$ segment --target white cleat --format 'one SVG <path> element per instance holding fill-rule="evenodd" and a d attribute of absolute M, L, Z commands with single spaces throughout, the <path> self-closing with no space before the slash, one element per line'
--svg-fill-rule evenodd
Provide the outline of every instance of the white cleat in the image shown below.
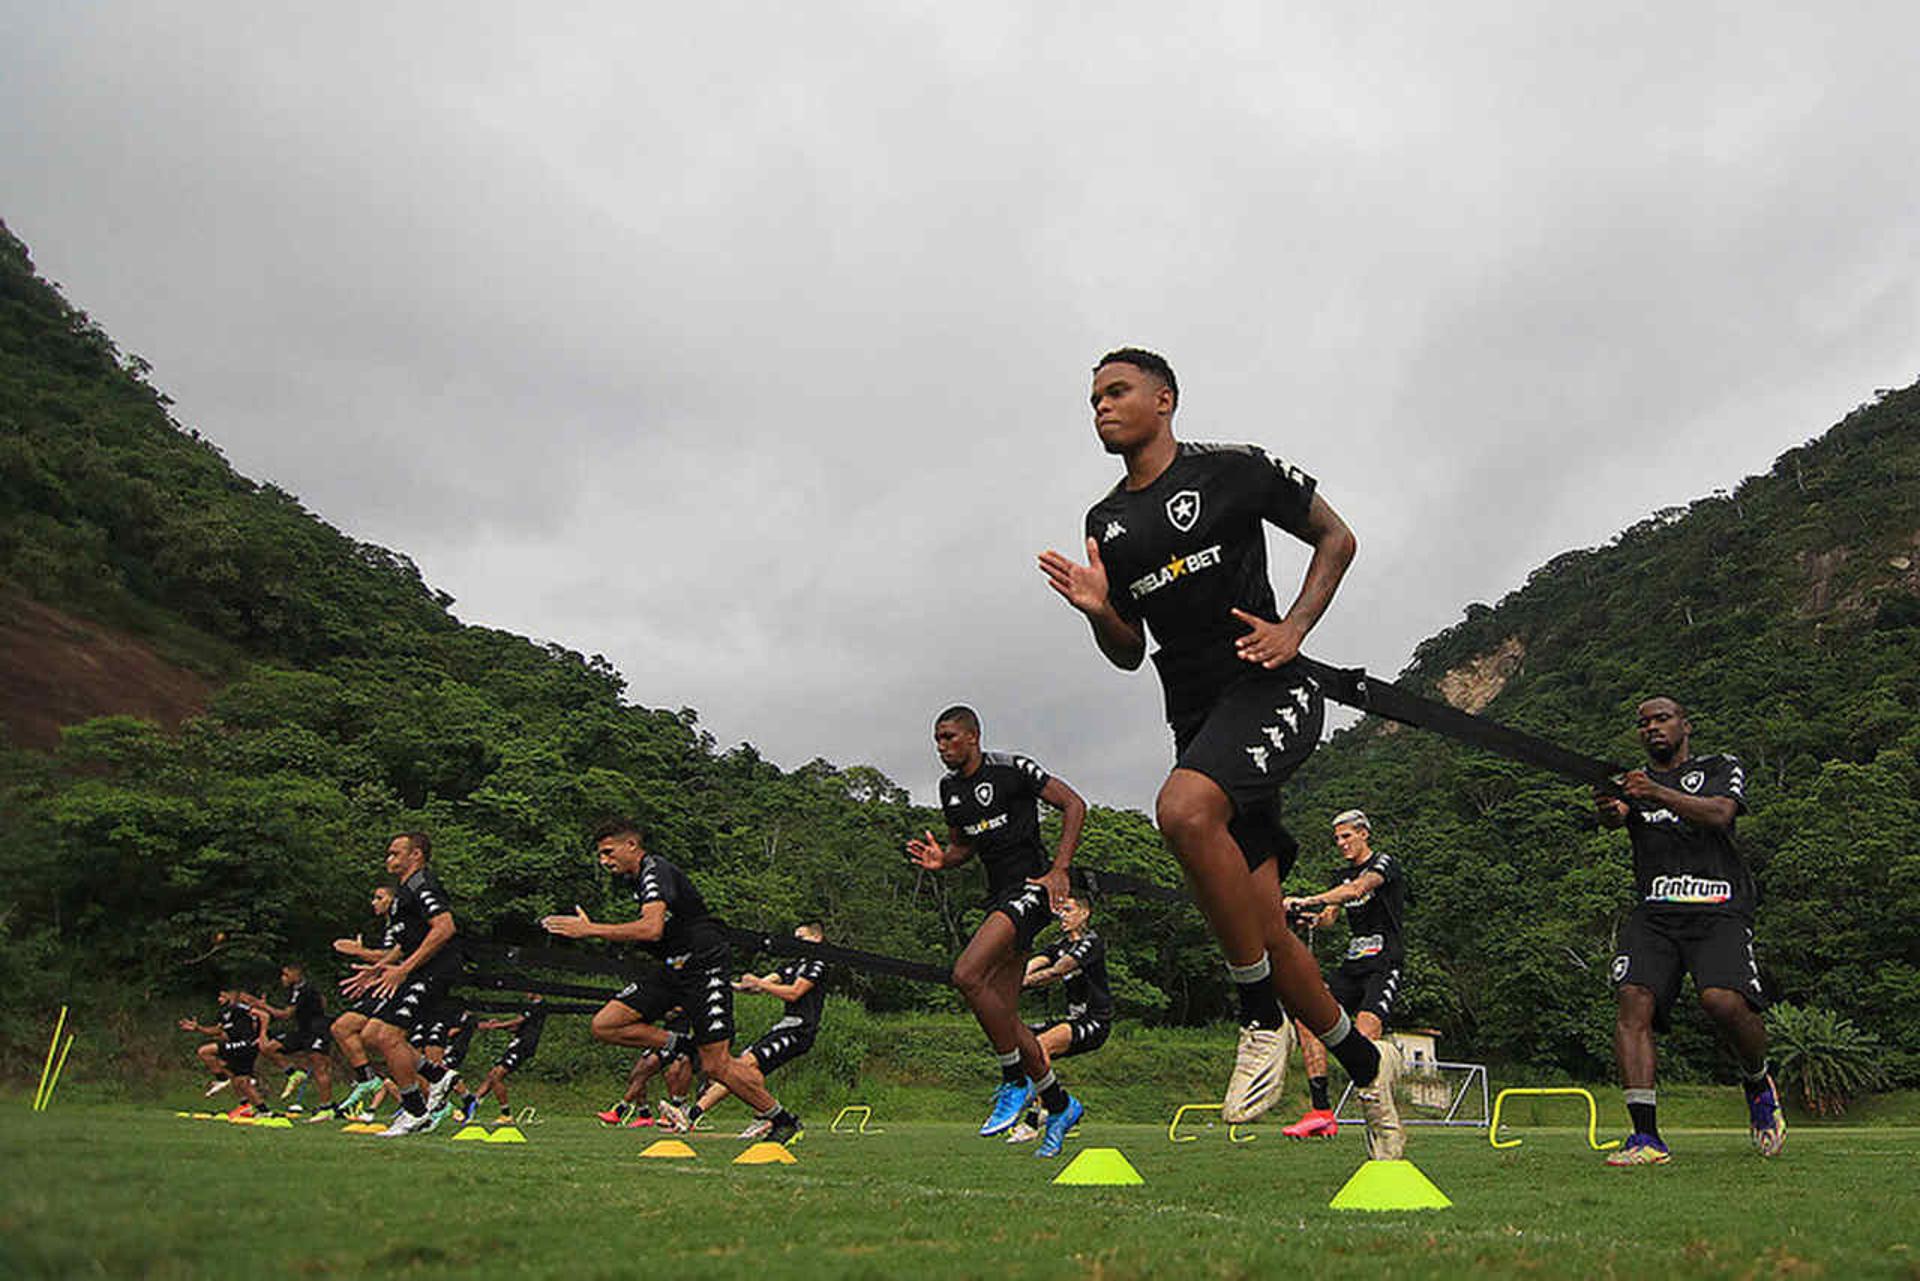
<path fill-rule="evenodd" d="M 215 1079 L 205 1090 L 203 1097 L 210 1098 L 221 1091 L 230 1087 L 232 1083 L 232 1077 Z"/>
<path fill-rule="evenodd" d="M 685 1111 L 682 1107 L 670 1101 L 662 1101 L 656 1109 L 655 1128 L 672 1133 L 688 1133 L 692 1128 Z"/>
<path fill-rule="evenodd" d="M 429 1086 L 425 1101 L 428 1113 L 432 1114 L 445 1103 L 457 1080 L 457 1073 L 450 1070 L 445 1072 L 440 1079 Z"/>
<path fill-rule="evenodd" d="M 1263 1115 L 1278 1098 L 1284 1082 L 1287 1062 L 1295 1040 L 1290 1021 L 1279 1029 L 1241 1028 L 1234 1066 L 1222 1107 L 1221 1119 L 1228 1124 L 1246 1124 Z"/>
<path fill-rule="evenodd" d="M 772 1127 L 771 1119 L 756 1119 L 738 1134 L 739 1139 L 756 1140 L 764 1138 L 770 1131 Z"/>
<path fill-rule="evenodd" d="M 386 1138 L 404 1137 L 429 1130 L 432 1124 L 432 1115 L 426 1112 L 416 1116 L 403 1108 L 395 1117 L 386 1129 L 380 1132 L 379 1137 Z"/>
<path fill-rule="evenodd" d="M 1023 1119 L 1009 1131 L 1005 1141 L 1009 1144 L 1017 1144 L 1031 1142 L 1039 1138 L 1042 1130 L 1029 1125 Z"/>
<path fill-rule="evenodd" d="M 1376 1043 L 1380 1058 L 1380 1067 L 1374 1082 L 1366 1089 L 1355 1091 L 1363 1110 L 1370 1158 L 1377 1160 L 1396 1160 L 1404 1158 L 1405 1132 L 1394 1095 L 1394 1087 L 1402 1068 L 1401 1053 L 1396 1043 L 1384 1040 Z"/>

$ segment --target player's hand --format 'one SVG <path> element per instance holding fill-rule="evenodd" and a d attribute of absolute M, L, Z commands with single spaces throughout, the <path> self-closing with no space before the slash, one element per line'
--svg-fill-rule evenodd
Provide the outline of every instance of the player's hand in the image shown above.
<path fill-rule="evenodd" d="M 1028 883 L 1042 886 L 1047 890 L 1050 909 L 1056 916 L 1062 912 L 1070 895 L 1067 870 L 1055 867 L 1036 878 L 1028 878 Z"/>
<path fill-rule="evenodd" d="M 929 829 L 924 832 L 923 838 L 910 839 L 907 843 L 906 850 L 909 861 L 921 868 L 928 870 L 939 870 L 945 866 L 945 852 Z"/>
<path fill-rule="evenodd" d="M 353 974 L 340 982 L 339 988 L 347 998 L 357 998 L 366 992 L 376 977 L 375 971 L 378 967 L 369 964 L 355 965 Z"/>
<path fill-rule="evenodd" d="M 195 1020 L 185 1018 L 178 1019 L 177 1027 L 181 1030 L 191 1032 L 196 1031 L 198 1026 Z"/>
<path fill-rule="evenodd" d="M 1629 812 L 1629 806 L 1617 796 L 1605 791 L 1595 790 L 1593 796 L 1596 812 L 1603 821 L 1624 822 Z"/>
<path fill-rule="evenodd" d="M 1109 608 L 1108 579 L 1096 539 L 1089 537 L 1085 540 L 1089 563 L 1082 565 L 1051 549 L 1039 555 L 1038 563 L 1050 586 L 1072 605 L 1083 613 L 1093 615 Z"/>
<path fill-rule="evenodd" d="M 1633 770 L 1627 772 L 1621 779 L 1621 790 L 1628 798 L 1650 801 L 1656 799 L 1662 789 L 1642 770 Z"/>
<path fill-rule="evenodd" d="M 1060 976 L 1048 968 L 1044 967 L 1025 976 L 1023 980 L 1023 986 L 1035 988 L 1049 986 L 1057 982 Z"/>
<path fill-rule="evenodd" d="M 378 999 L 383 1001 L 391 997 L 405 981 L 407 974 L 403 967 L 397 965 L 383 964 L 371 968 L 368 973 L 373 980 L 370 986 L 371 993 Z"/>
<path fill-rule="evenodd" d="M 1298 656 L 1305 632 L 1285 620 L 1270 622 L 1235 607 L 1230 611 L 1235 618 L 1249 627 L 1250 631 L 1235 642 L 1238 657 L 1269 669 L 1277 668 Z"/>
<path fill-rule="evenodd" d="M 357 939 L 341 938 L 332 941 L 331 947 L 335 952 L 345 955 L 353 955 L 359 945 Z"/>
<path fill-rule="evenodd" d="M 584 910 L 577 907 L 574 915 L 557 914 L 544 917 L 539 923 L 550 934 L 572 938 L 586 937 L 590 933 L 593 923 Z"/>

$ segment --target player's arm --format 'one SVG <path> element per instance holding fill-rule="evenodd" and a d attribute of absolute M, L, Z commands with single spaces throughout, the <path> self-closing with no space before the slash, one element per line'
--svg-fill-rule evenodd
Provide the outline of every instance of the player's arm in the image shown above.
<path fill-rule="evenodd" d="M 351 938 L 341 938 L 333 941 L 332 946 L 335 952 L 353 959 L 373 964 L 386 964 L 398 959 L 399 949 L 379 949 L 368 947 L 357 939 Z"/>
<path fill-rule="evenodd" d="M 1039 953 L 1028 958 L 1023 977 L 1023 987 L 1042 986 L 1051 979 L 1043 979 L 1041 976 L 1050 972 L 1050 961 L 1047 954 Z"/>
<path fill-rule="evenodd" d="M 556 915 L 543 918 L 541 924 L 548 932 L 565 937 L 599 939 L 612 942 L 654 942 L 663 937 L 668 913 L 668 905 L 664 899 L 653 899 L 642 904 L 639 916 L 630 921 L 617 923 L 593 922 L 583 909 L 577 907 L 574 916 Z"/>
<path fill-rule="evenodd" d="M 928 829 L 923 833 L 923 837 L 910 839 L 906 846 L 908 859 L 916 866 L 926 870 L 942 870 L 959 866 L 973 855 L 972 845 L 955 829 L 950 826 L 948 842 L 944 848 Z"/>
<path fill-rule="evenodd" d="M 1628 797 L 1664 807 L 1693 826 L 1725 831 L 1732 827 L 1740 807 L 1739 799 L 1728 795 L 1695 795 L 1655 783 L 1642 769 L 1628 772 L 1622 779 L 1621 790 Z"/>
<path fill-rule="evenodd" d="M 1064 952 L 1050 963 L 1045 963 L 1044 958 L 1034 958 L 1043 961 L 1043 966 L 1038 970 L 1030 970 L 1027 976 L 1025 985 L 1037 987 L 1051 985 L 1064 979 L 1080 968 L 1077 959 L 1070 953 Z"/>
<path fill-rule="evenodd" d="M 1619 797 L 1610 792 L 1594 789 L 1593 794 L 1596 819 L 1604 827 L 1616 829 L 1625 827 L 1630 809 Z"/>
<path fill-rule="evenodd" d="M 783 1001 L 790 1002 L 798 999 L 814 988 L 815 980 L 805 977 L 796 977 L 792 983 L 779 983 L 777 977 L 761 978 L 754 990 L 773 996 Z"/>
<path fill-rule="evenodd" d="M 272 1018 L 284 1020 L 293 1019 L 295 1011 L 291 1006 L 282 1008 L 273 1006 L 261 998 L 250 993 L 242 992 L 238 995 L 248 1005 L 257 1011 L 263 1011 Z"/>
<path fill-rule="evenodd" d="M 1378 872 L 1368 871 L 1355 878 L 1315 895 L 1286 899 L 1288 906 L 1308 909 L 1320 912 L 1329 912 L 1341 905 L 1364 897 L 1385 884 L 1385 878 Z"/>
<path fill-rule="evenodd" d="M 196 1020 L 189 1017 L 180 1019 L 177 1025 L 179 1029 L 197 1035 L 218 1035 L 223 1031 L 219 1027 L 202 1024 Z"/>
<path fill-rule="evenodd" d="M 1086 541 L 1088 563 L 1083 566 L 1051 548 L 1038 557 L 1039 566 L 1051 587 L 1067 602 L 1086 616 L 1098 648 L 1111 663 L 1125 670 L 1136 670 L 1145 657 L 1145 637 L 1139 625 L 1122 618 L 1110 599 L 1107 574 L 1096 539 L 1090 535 Z"/>
<path fill-rule="evenodd" d="M 1040 799 L 1061 813 L 1062 819 L 1061 833 L 1051 868 L 1040 877 L 1031 879 L 1047 888 L 1051 910 L 1057 913 L 1062 910 L 1070 894 L 1068 875 L 1072 857 L 1077 848 L 1087 809 L 1085 802 L 1072 787 L 1056 776 L 1050 776 L 1040 793 Z"/>
<path fill-rule="evenodd" d="M 1317 492 L 1311 499 L 1303 525 L 1288 530 L 1314 549 L 1299 593 L 1280 620 L 1273 623 L 1236 608 L 1231 613 L 1251 630 L 1236 642 L 1240 658 L 1272 669 L 1296 658 L 1305 639 L 1328 607 L 1354 556 L 1358 543 L 1350 528 Z"/>

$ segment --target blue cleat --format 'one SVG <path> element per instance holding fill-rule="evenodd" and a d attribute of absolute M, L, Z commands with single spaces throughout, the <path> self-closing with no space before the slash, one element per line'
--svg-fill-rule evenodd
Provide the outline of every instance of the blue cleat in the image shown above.
<path fill-rule="evenodd" d="M 1762 1088 L 1747 1097 L 1750 1114 L 1750 1134 L 1754 1146 L 1761 1156 L 1771 1158 L 1779 1155 L 1784 1146 L 1787 1129 L 1784 1114 L 1773 1079 L 1770 1074 L 1765 1079 Z"/>
<path fill-rule="evenodd" d="M 1049 1116 L 1045 1122 L 1041 1140 L 1035 1151 L 1035 1157 L 1048 1158 L 1058 1156 L 1061 1152 L 1066 1135 L 1081 1119 L 1084 1113 L 1084 1107 L 1076 1097 L 1069 1096 L 1067 1107 L 1057 1116 Z"/>
<path fill-rule="evenodd" d="M 995 1092 L 992 1111 L 977 1133 L 982 1137 L 990 1137 L 1005 1132 L 1016 1123 L 1032 1098 L 1031 1084 L 1026 1082 L 1016 1083 L 1002 1082 Z"/>

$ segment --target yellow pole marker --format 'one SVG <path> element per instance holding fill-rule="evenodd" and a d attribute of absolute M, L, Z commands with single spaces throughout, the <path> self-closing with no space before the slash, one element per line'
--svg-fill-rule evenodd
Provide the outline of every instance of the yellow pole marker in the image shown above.
<path fill-rule="evenodd" d="M 1499 1150 L 1521 1146 L 1522 1140 L 1517 1137 L 1503 1142 L 1499 1137 L 1500 1117 L 1503 1104 L 1511 1096 L 1576 1096 L 1585 1100 L 1588 1113 L 1587 1140 L 1592 1150 L 1603 1151 L 1618 1147 L 1621 1140 L 1610 1140 L 1603 1144 L 1597 1140 L 1597 1105 L 1592 1095 L 1587 1089 L 1579 1087 L 1515 1088 L 1502 1089 L 1495 1098 L 1488 1126 L 1489 1145 Z"/>
<path fill-rule="evenodd" d="M 40 1101 L 39 1110 L 44 1111 L 51 1101 L 60 1080 L 68 1054 L 72 1047 L 75 1034 L 70 1032 L 62 1049 L 58 1060 L 54 1067 L 52 1078 L 46 1089 L 45 1097 Z"/>
<path fill-rule="evenodd" d="M 1209 1112 L 1220 1113 L 1223 1105 L 1216 1103 L 1189 1103 L 1181 1105 L 1176 1111 L 1168 1128 L 1168 1137 L 1171 1142 L 1182 1143 L 1197 1141 L 1199 1136 L 1195 1134 L 1182 1135 L 1177 1132 L 1182 1119 L 1190 1112 Z M 1228 1126 L 1229 1141 L 1236 1144 L 1250 1143 L 1258 1139 L 1256 1134 L 1240 1135 L 1238 1122 Z"/>
<path fill-rule="evenodd" d="M 40 1111 L 43 1097 L 45 1093 L 56 1053 L 68 1014 L 68 1007 L 63 1004 L 51 1039 L 42 1076 L 38 1085 L 31 1110 Z"/>
<path fill-rule="evenodd" d="M 830 1126 L 829 1133 L 839 1133 L 878 1134 L 886 1132 L 878 1127 L 870 1127 L 873 1110 L 870 1106 L 862 1104 L 843 1107 Z M 850 1124 L 848 1129 L 844 1131 L 840 1128 L 844 1120 L 850 1122 L 853 1114 L 859 1114 L 857 1131 Z"/>

